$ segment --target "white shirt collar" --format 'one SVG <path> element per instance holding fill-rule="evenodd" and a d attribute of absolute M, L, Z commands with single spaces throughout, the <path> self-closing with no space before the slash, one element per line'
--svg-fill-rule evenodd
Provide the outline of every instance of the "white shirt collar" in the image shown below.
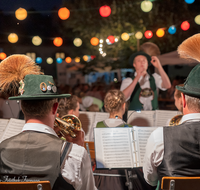
<path fill-rule="evenodd" d="M 150 77 L 148 73 L 146 73 L 145 77 L 141 76 L 139 80 L 137 81 L 139 82 L 144 78 L 144 80 L 149 80 Z M 137 76 L 137 72 L 136 73 L 135 71 L 134 76 Z"/>
<path fill-rule="evenodd" d="M 193 113 L 184 115 L 183 116 L 180 122 L 181 123 L 192 121 L 192 122 L 196 121 L 200 121 L 200 113 Z"/>
<path fill-rule="evenodd" d="M 57 136 L 56 132 L 51 128 L 48 126 L 43 124 L 37 123 L 26 123 L 23 128 L 22 131 L 30 130 L 40 132 L 47 133 L 52 135 Z"/>

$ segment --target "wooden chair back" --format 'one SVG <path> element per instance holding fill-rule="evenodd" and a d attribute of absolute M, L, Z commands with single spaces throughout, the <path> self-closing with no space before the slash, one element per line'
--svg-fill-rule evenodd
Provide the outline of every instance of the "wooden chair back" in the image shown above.
<path fill-rule="evenodd" d="M 163 177 L 162 180 L 161 185 L 161 189 L 164 190 L 199 190 L 200 188 L 200 177 Z"/>
<path fill-rule="evenodd" d="M 36 181 L 38 182 L 32 181 L 34 182 L 0 182 L 0 190 L 51 190 L 51 186 L 49 181 Z"/>
<path fill-rule="evenodd" d="M 86 141 L 84 142 L 84 146 L 88 152 L 88 149 L 90 154 L 91 159 L 95 159 L 95 151 L 94 142 L 90 141 Z"/>

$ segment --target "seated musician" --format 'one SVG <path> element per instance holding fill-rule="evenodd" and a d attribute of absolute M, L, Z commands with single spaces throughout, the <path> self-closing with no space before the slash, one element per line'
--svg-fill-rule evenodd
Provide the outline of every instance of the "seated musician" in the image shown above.
<path fill-rule="evenodd" d="M 59 102 L 58 111 L 57 111 L 59 115 L 59 117 L 61 117 L 68 114 L 72 115 L 76 115 L 74 116 L 79 117 L 79 104 L 78 99 L 76 95 L 71 95 L 71 96 L 67 98 L 63 98 L 59 100 Z"/>
<path fill-rule="evenodd" d="M 20 81 L 19 91 L 20 95 L 10 97 L 11 100 L 21 100 L 21 105 L 25 118 L 25 124 L 22 130 L 22 132 L 17 135 L 2 141 L 0 145 L 0 175 L 1 181 L 6 181 L 16 179 L 20 181 L 34 181 L 38 180 L 41 181 L 45 180 L 50 181 L 53 190 L 66 189 L 86 190 L 87 189 L 95 190 L 96 189 L 92 172 L 89 156 L 84 148 L 76 144 L 61 140 L 56 134 L 53 128 L 58 106 L 58 98 L 62 98 L 70 96 L 69 94 L 58 95 L 56 87 L 52 76 L 34 74 L 26 75 L 28 67 L 28 63 L 24 65 L 25 70 L 13 70 L 13 64 L 12 67 L 12 72 L 7 77 L 9 83 L 6 84 L 7 89 L 3 88 L 5 84 L 5 81 L 0 81 L 0 86 L 2 90 L 8 91 L 18 87 L 17 86 L 18 82 Z M 0 64 L 0 78 L 2 78 L 3 72 L 2 61 Z M 14 62 L 9 62 L 7 69 Z M 18 65 L 21 63 L 15 58 Z M 8 78 L 13 78 L 11 82 Z"/>
<path fill-rule="evenodd" d="M 182 124 L 175 126 L 158 127 L 150 136 L 148 140 L 146 148 L 146 152 L 144 160 L 143 170 L 145 179 L 150 185 L 155 186 L 160 182 L 163 176 L 189 177 L 200 176 L 200 164 L 199 159 L 200 151 L 199 147 L 200 139 L 200 129 L 199 125 L 200 119 L 200 85 L 199 81 L 200 75 L 200 63 L 192 69 L 187 78 L 183 86 L 175 86 L 180 92 L 181 90 L 182 108 L 183 116 L 180 122 Z M 186 58 L 191 58 L 200 61 L 200 56 L 199 52 L 200 44 L 200 34 L 197 34 L 187 39 L 178 47 L 178 51 L 181 57 Z M 160 184 L 158 186 L 160 189 Z"/>
<path fill-rule="evenodd" d="M 182 116 L 183 107 L 181 95 L 181 91 L 180 91 L 177 89 L 175 89 L 174 95 L 175 105 L 178 110 L 179 111 L 182 113 L 175 116 L 167 121 L 167 125 L 172 126 L 180 124 L 181 119 L 183 115 Z M 185 85 L 183 84 L 180 84 L 176 86 L 180 86 L 182 87 Z"/>
<path fill-rule="evenodd" d="M 122 91 L 118 90 L 114 89 L 116 90 L 111 90 L 107 92 L 104 99 L 104 103 L 105 109 L 109 114 L 109 118 L 101 122 L 98 122 L 96 125 L 97 128 L 114 127 L 132 127 L 132 126 L 128 124 L 122 119 L 126 109 L 126 102 L 125 97 Z M 126 183 L 126 178 L 124 177 L 118 177 L 108 176 L 113 174 L 121 175 L 125 176 L 125 171 L 122 169 L 118 170 L 114 169 L 111 170 L 95 170 L 94 173 L 106 174 L 107 176 L 96 175 L 94 176 L 96 185 L 99 190 L 109 189 L 110 184 L 111 185 L 113 190 L 123 190 L 130 189 L 125 185 Z M 144 181 L 142 170 L 140 168 L 132 170 L 132 174 L 137 174 L 138 178 L 132 180 L 133 189 L 139 190 L 143 190 L 143 189 L 147 190 L 152 188 Z"/>
<path fill-rule="evenodd" d="M 67 98 L 63 98 L 59 99 L 59 103 L 57 112 L 57 116 L 61 118 L 66 115 L 73 115 L 77 117 L 78 119 L 79 115 L 79 104 L 78 99 L 76 95 L 71 95 L 71 96 Z M 75 143 L 81 146 L 84 146 L 84 143 L 85 133 L 81 127 L 81 131 L 76 131 L 76 134 L 78 134 L 79 138 L 73 138 L 69 135 L 65 135 L 63 138 L 68 141 L 71 142 Z M 54 126 L 54 129 L 58 135 L 59 137 L 59 131 L 60 129 L 58 127 Z"/>
<path fill-rule="evenodd" d="M 183 111 L 183 108 L 181 96 L 181 91 L 177 89 L 175 89 L 174 95 L 175 105 L 177 109 L 181 112 Z M 180 86 L 182 87 L 185 85 L 183 84 L 180 84 L 176 86 Z"/>

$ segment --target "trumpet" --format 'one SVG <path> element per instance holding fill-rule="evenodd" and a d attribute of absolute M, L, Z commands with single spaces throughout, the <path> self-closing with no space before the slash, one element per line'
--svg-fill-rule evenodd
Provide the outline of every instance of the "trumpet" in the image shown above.
<path fill-rule="evenodd" d="M 60 118 L 58 117 L 57 116 L 54 123 L 54 127 L 59 128 L 59 131 L 56 132 L 59 137 L 64 137 L 64 139 L 66 135 L 69 135 L 74 138 L 76 137 L 76 135 L 74 131 L 81 131 L 82 126 L 81 122 L 78 117 L 77 117 L 74 115 L 67 114 L 69 115 L 65 115 Z"/>
<path fill-rule="evenodd" d="M 183 116 L 182 114 L 178 115 L 177 115 L 172 118 L 169 123 L 169 126 L 174 126 L 179 125 L 181 120 Z"/>

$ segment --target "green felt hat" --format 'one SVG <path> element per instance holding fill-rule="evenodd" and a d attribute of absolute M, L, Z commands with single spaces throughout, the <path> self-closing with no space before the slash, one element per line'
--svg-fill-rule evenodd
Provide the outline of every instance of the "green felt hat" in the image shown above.
<path fill-rule="evenodd" d="M 151 56 L 150 56 L 144 52 L 142 51 L 138 51 L 140 52 L 137 52 L 131 55 L 129 59 L 129 63 L 132 67 L 133 65 L 133 63 L 136 56 L 141 55 L 145 56 L 146 57 L 148 62 L 148 66 L 152 65 L 151 64 Z"/>
<path fill-rule="evenodd" d="M 9 97 L 10 100 L 31 100 L 48 99 L 59 98 L 63 98 L 71 96 L 70 94 L 63 94 L 59 95 L 57 91 L 57 87 L 56 87 L 52 76 L 46 75 L 26 75 L 23 81 L 22 80 L 20 81 L 19 94 L 21 95 L 17 96 Z"/>
<path fill-rule="evenodd" d="M 176 86 L 176 88 L 185 94 L 186 94 L 193 97 L 200 97 L 200 64 L 197 65 L 192 69 L 187 78 L 185 82 L 184 81 L 184 86 Z"/>

